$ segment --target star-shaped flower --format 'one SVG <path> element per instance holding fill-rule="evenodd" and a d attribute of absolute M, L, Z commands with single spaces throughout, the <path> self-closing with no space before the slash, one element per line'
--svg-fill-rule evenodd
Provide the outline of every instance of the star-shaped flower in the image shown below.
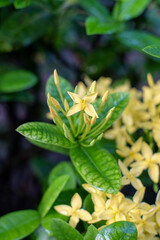
<path fill-rule="evenodd" d="M 84 112 L 90 116 L 94 117 L 95 115 L 98 119 L 98 116 L 92 104 L 95 100 L 97 96 L 97 93 L 92 93 L 85 96 L 82 98 L 78 96 L 80 95 L 70 92 L 68 92 L 68 93 L 72 99 L 76 104 L 70 108 L 67 114 L 67 116 L 70 116 L 76 113 L 84 110 Z"/>
<path fill-rule="evenodd" d="M 71 216 L 69 223 L 71 226 L 75 228 L 79 221 L 79 219 L 83 220 L 84 221 L 90 221 L 92 218 L 90 214 L 90 213 L 83 209 L 81 209 L 82 204 L 82 200 L 78 193 L 75 193 L 71 200 L 71 206 L 65 205 L 59 205 L 54 207 L 55 210 L 63 215 L 67 216 Z"/>

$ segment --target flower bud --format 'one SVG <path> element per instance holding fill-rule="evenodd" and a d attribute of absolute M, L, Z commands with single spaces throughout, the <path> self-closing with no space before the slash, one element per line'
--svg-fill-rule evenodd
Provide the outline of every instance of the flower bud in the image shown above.
<path fill-rule="evenodd" d="M 54 71 L 54 81 L 56 86 L 59 86 L 59 79 L 56 69 Z"/>

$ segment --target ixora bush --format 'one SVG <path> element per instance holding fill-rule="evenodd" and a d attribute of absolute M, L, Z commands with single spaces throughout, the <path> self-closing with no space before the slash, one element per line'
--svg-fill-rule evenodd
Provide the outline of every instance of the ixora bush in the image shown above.
<path fill-rule="evenodd" d="M 128 82 L 111 87 L 111 79 L 102 77 L 96 82 L 86 78 L 86 85 L 80 82 L 75 89 L 63 78 L 58 76 L 55 70 L 54 75 L 49 78 L 46 89 L 48 105 L 50 110 L 48 117 L 52 119 L 55 124 L 36 122 L 25 123 L 16 130 L 37 146 L 64 154 L 69 155 L 76 171 L 69 162 L 61 162 L 50 173 L 48 179 L 48 187 L 44 193 L 37 210 L 26 210 L 10 213 L 0 218 L 0 239 L 6 240 L 21 239 L 35 231 L 45 230 L 45 239 L 68 240 L 72 239 L 83 240 L 113 240 L 117 239 L 126 240 L 140 240 L 149 239 L 154 240 L 159 239 L 160 229 L 160 193 L 158 189 L 160 157 L 159 149 L 160 145 L 160 82 L 154 83 L 152 76 L 148 75 L 148 86 L 144 86 L 141 92 L 131 88 Z M 154 206 L 143 201 L 145 190 L 145 184 L 153 186 L 157 195 Z M 120 192 L 121 187 L 131 184 L 136 191 L 133 197 L 126 197 Z M 76 182 L 83 186 L 76 189 Z M 147 170 L 151 181 L 148 180 Z M 124 176 L 121 177 L 120 169 Z M 118 158 L 122 159 L 117 162 Z"/>

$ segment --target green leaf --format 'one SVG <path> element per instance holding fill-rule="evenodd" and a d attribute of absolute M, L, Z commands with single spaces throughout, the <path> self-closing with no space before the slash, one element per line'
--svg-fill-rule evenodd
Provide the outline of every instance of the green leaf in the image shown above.
<path fill-rule="evenodd" d="M 86 30 L 88 35 L 97 34 L 111 34 L 121 30 L 121 29 L 123 26 L 123 24 L 121 23 L 114 22 L 114 20 L 109 18 L 109 19 L 105 20 L 107 21 L 102 21 L 98 19 L 98 18 L 94 16 L 91 16 L 87 18 L 86 23 Z"/>
<path fill-rule="evenodd" d="M 0 92 L 5 93 L 11 93 L 20 91 L 25 90 L 33 86 L 37 83 L 37 77 L 32 73 L 28 71 L 22 70 L 16 70 L 3 74 L 2 75 L 0 78 Z"/>
<path fill-rule="evenodd" d="M 142 50 L 146 53 L 150 55 L 155 57 L 160 58 L 160 44 L 158 45 L 151 45 L 144 48 Z"/>
<path fill-rule="evenodd" d="M 51 185 L 48 188 L 44 194 L 38 208 L 40 213 L 41 217 L 44 217 L 50 209 L 58 196 L 64 187 L 69 178 L 69 176 L 68 175 L 64 175 L 60 177 L 59 177 L 53 181 Z"/>
<path fill-rule="evenodd" d="M 12 4 L 13 0 L 0 0 L 0 7 L 4 7 L 9 5 Z"/>
<path fill-rule="evenodd" d="M 75 146 L 73 143 L 72 143 L 66 138 L 62 134 L 56 126 L 52 124 L 39 122 L 31 122 L 23 124 L 17 128 L 17 131 L 21 134 L 27 138 L 32 141 L 37 141 L 35 142 L 43 143 L 48 145 L 58 146 L 64 148 L 71 148 Z"/>
<path fill-rule="evenodd" d="M 69 91 L 73 92 L 74 90 L 71 84 L 67 80 L 60 76 L 59 77 L 60 84 L 60 88 L 62 92 L 62 94 L 64 99 L 68 99 L 67 100 L 70 105 L 73 105 L 73 101 L 67 92 L 68 91 Z M 57 99 L 57 100 L 61 105 L 62 107 L 62 104 L 59 94 L 57 90 L 57 88 L 54 82 L 54 77 L 55 76 L 51 75 L 47 82 L 46 89 L 46 96 L 49 92 L 51 96 Z"/>
<path fill-rule="evenodd" d="M 88 228 L 86 233 L 84 237 L 84 240 L 95 240 L 97 235 L 99 232 L 97 228 L 92 225 L 91 224 Z"/>
<path fill-rule="evenodd" d="M 72 166 L 69 162 L 62 162 L 60 163 L 54 167 L 52 171 L 50 172 L 48 180 L 49 184 L 50 184 L 58 177 L 63 175 L 68 174 L 70 177 L 63 190 L 75 189 L 76 187 L 76 176 L 74 170 Z"/>
<path fill-rule="evenodd" d="M 37 4 L 34 4 L 30 7 L 13 12 L 13 14 L 9 15 L 6 21 L 2 21 L 5 22 L 1 25 L 0 32 L 0 51 L 11 51 L 15 49 L 19 48 L 23 46 L 27 46 L 40 37 L 47 31 L 48 27 L 52 22 L 52 16 L 51 12 L 49 12 L 47 8 L 37 2 Z"/>
<path fill-rule="evenodd" d="M 69 217 L 67 216 L 65 216 L 59 213 L 53 209 L 51 209 L 47 215 L 43 218 L 42 217 L 41 223 L 43 227 L 49 235 L 50 236 L 54 235 L 53 234 L 51 226 L 52 219 L 55 218 L 61 219 L 67 222 Z"/>
<path fill-rule="evenodd" d="M 64 221 L 60 219 L 52 219 L 52 224 L 51 222 L 52 230 L 53 234 L 56 240 L 72 240 L 70 239 L 75 240 L 83 240 L 83 236 L 75 229 L 70 226 L 69 224 Z"/>
<path fill-rule="evenodd" d="M 126 31 L 119 34 L 118 35 L 118 40 L 123 44 L 129 47 L 140 51 L 145 47 L 149 45 L 158 44 L 160 44 L 160 38 L 157 37 L 149 33 L 144 32 L 140 31 Z"/>
<path fill-rule="evenodd" d="M 97 119 L 95 124 L 93 130 L 92 129 L 88 135 L 89 137 L 92 133 L 92 130 L 94 133 L 94 130 L 97 126 L 97 130 L 99 127 L 97 125 L 105 118 L 108 112 L 111 108 L 115 107 L 115 108 L 110 119 L 109 120 L 103 127 L 98 134 L 101 134 L 99 133 L 103 132 L 109 128 L 118 117 L 122 114 L 123 110 L 127 107 L 129 100 L 129 93 L 123 92 L 120 92 L 116 93 L 110 94 L 105 105 L 102 110 L 100 114 L 99 113 L 99 118 Z M 99 103 L 97 102 L 99 104 L 100 104 L 100 100 L 99 99 Z M 94 135 L 93 136 L 94 138 Z"/>
<path fill-rule="evenodd" d="M 99 233 L 96 238 L 96 240 L 115 240 L 119 239 L 124 240 L 137 240 L 137 230 L 134 224 L 135 223 L 124 221 L 118 221 L 120 222 L 116 222 L 102 229 Z"/>
<path fill-rule="evenodd" d="M 116 2 L 113 12 L 113 14 L 116 20 L 121 21 L 123 21 L 131 19 L 138 16 L 144 11 L 148 4 L 149 4 L 150 0 L 117 0 L 117 4 Z"/>
<path fill-rule="evenodd" d="M 92 147 L 85 148 L 81 146 L 71 149 L 70 152 L 70 156 L 73 163 L 76 169 L 86 182 L 99 189 L 107 193 L 113 193 L 111 194 L 117 193 L 120 188 L 121 184 L 121 176 L 119 168 L 116 161 L 110 153 L 106 150 L 95 145 Z"/>
<path fill-rule="evenodd" d="M 14 3 L 15 8 L 19 9 L 24 8 L 30 5 L 31 1 L 32 0 L 15 0 Z"/>
<path fill-rule="evenodd" d="M 42 142 L 40 142 L 27 138 L 27 140 L 38 147 L 42 147 L 41 148 L 55 152 L 57 152 L 65 155 L 69 155 L 69 149 L 67 148 L 65 148 L 55 145 Z"/>
<path fill-rule="evenodd" d="M 5 215 L 0 218 L 0 239 L 7 240 L 21 239 L 33 232 L 40 224 L 40 218 L 38 212 L 34 210 L 23 210 L 21 211 L 13 212 Z"/>
<path fill-rule="evenodd" d="M 92 15 L 96 17 L 100 20 L 106 20 L 109 16 L 110 18 L 110 14 L 109 12 L 99 1 L 95 0 L 78 0 L 79 2 L 85 9 L 87 11 Z"/>

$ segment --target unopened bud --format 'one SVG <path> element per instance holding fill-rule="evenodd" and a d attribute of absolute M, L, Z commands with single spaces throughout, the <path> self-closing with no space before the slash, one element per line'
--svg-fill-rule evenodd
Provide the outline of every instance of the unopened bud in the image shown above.
<path fill-rule="evenodd" d="M 96 140 L 99 141 L 102 139 L 103 135 L 103 133 L 101 133 L 97 138 Z"/>
<path fill-rule="evenodd" d="M 64 107 L 66 112 L 70 111 L 69 110 L 69 105 L 66 99 L 64 101 Z"/>
<path fill-rule="evenodd" d="M 90 119 L 87 114 L 84 113 L 83 115 L 85 124 L 90 124 Z"/>
<path fill-rule="evenodd" d="M 94 138 L 90 143 L 90 144 L 88 145 L 93 146 L 96 141 Z"/>
<path fill-rule="evenodd" d="M 102 103 L 105 103 L 107 101 L 109 93 L 108 89 L 104 94 L 102 98 Z"/>
<path fill-rule="evenodd" d="M 51 107 L 49 107 L 51 113 L 53 118 L 57 118 L 58 116 L 55 110 Z"/>
<path fill-rule="evenodd" d="M 59 103 L 55 98 L 51 97 L 50 98 L 50 99 L 53 105 L 58 109 L 62 108 L 61 107 Z"/>
<path fill-rule="evenodd" d="M 79 93 L 78 92 L 78 86 L 76 84 L 74 91 L 75 94 Z"/>
<path fill-rule="evenodd" d="M 56 86 L 59 86 L 59 79 L 56 69 L 54 71 L 54 81 Z"/>
<path fill-rule="evenodd" d="M 148 83 L 150 87 L 153 87 L 154 85 L 154 81 L 152 76 L 149 72 L 147 75 L 147 77 Z"/>
<path fill-rule="evenodd" d="M 63 128 L 65 137 L 69 139 L 70 135 L 70 133 L 68 128 L 63 122 Z"/>
<path fill-rule="evenodd" d="M 110 119 L 115 108 L 116 107 L 114 107 L 110 109 L 106 117 L 106 121 L 108 121 Z"/>
<path fill-rule="evenodd" d="M 93 81 L 88 91 L 89 94 L 94 93 L 96 90 L 96 81 Z"/>
<path fill-rule="evenodd" d="M 91 126 L 96 122 L 97 116 L 98 115 L 96 115 L 92 117 L 91 122 Z"/>

